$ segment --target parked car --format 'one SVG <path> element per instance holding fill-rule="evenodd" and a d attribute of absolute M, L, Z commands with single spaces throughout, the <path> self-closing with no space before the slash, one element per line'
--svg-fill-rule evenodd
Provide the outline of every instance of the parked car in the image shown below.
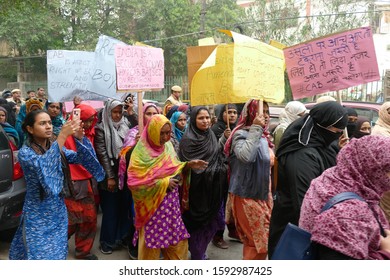
<path fill-rule="evenodd" d="M 14 228 L 18 226 L 24 202 L 26 190 L 26 184 L 21 166 L 17 159 L 18 149 L 9 139 L 2 127 L 0 125 L 0 200 L 0 231 Z"/>
<path fill-rule="evenodd" d="M 379 117 L 379 110 L 382 104 L 378 103 L 362 102 L 343 101 L 341 105 L 355 109 L 358 115 L 359 116 L 363 116 L 367 117 L 370 121 L 371 122 L 371 126 L 374 126 L 377 121 Z M 307 103 L 305 104 L 306 108 L 310 110 L 316 103 Z"/>

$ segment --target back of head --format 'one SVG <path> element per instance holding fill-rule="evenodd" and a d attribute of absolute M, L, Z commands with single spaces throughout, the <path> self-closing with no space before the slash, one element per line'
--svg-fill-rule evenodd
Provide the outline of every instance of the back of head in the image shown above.
<path fill-rule="evenodd" d="M 178 111 L 179 106 L 175 105 L 173 106 L 169 109 L 169 110 L 166 115 L 167 118 L 170 119 L 174 113 Z"/>
<path fill-rule="evenodd" d="M 336 101 L 336 99 L 330 96 L 327 95 L 319 97 L 316 101 L 317 104 L 328 101 Z"/>
<path fill-rule="evenodd" d="M 347 112 L 348 116 L 356 116 L 357 118 L 358 114 L 357 111 L 354 109 L 350 107 L 345 107 L 345 108 Z"/>
<path fill-rule="evenodd" d="M 7 98 L 11 97 L 11 95 L 12 95 L 10 90 L 6 89 L 2 92 L 2 97 L 6 99 Z"/>
<path fill-rule="evenodd" d="M 289 123 L 290 123 L 297 119 L 306 112 L 307 109 L 306 108 L 304 104 L 298 101 L 291 101 L 287 103 L 284 109 L 285 113 Z"/>
<path fill-rule="evenodd" d="M 28 113 L 34 109 L 34 108 L 37 109 L 42 110 L 44 106 L 43 101 L 41 99 L 34 97 L 27 99 L 25 105 L 26 103 L 26 113 Z"/>
<path fill-rule="evenodd" d="M 390 169 L 390 142 L 390 137 L 375 135 L 370 135 L 357 139 L 353 139 L 344 147 L 340 151 L 337 158 L 337 166 L 340 177 L 344 177 L 347 173 L 353 182 L 359 182 L 359 186 L 355 186 L 358 188 L 363 188 L 362 193 L 366 194 L 366 198 L 371 199 L 379 199 L 383 192 L 390 190 L 390 179 L 389 175 Z"/>

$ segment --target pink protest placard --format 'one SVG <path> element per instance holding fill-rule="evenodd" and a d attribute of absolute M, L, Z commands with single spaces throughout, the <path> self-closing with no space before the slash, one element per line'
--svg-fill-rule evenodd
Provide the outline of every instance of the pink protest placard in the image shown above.
<path fill-rule="evenodd" d="M 115 57 L 117 80 L 117 90 L 148 90 L 164 88 L 164 63 L 163 50 L 160 48 L 156 48 L 136 46 L 121 45 L 117 44 L 115 47 Z"/>
<path fill-rule="evenodd" d="M 104 107 L 104 102 L 102 101 L 86 100 L 84 100 L 80 103 L 89 105 L 95 109 L 98 110 Z M 66 101 L 65 104 L 65 108 L 67 113 L 69 113 L 73 110 L 74 106 L 74 105 L 73 101 Z"/>
<path fill-rule="evenodd" d="M 370 27 L 363 27 L 309 41 L 284 49 L 284 54 L 286 62 L 286 66 L 294 99 L 298 99 L 326 92 L 339 90 L 369 82 L 379 80 L 380 76 L 375 52 L 372 34 Z"/>

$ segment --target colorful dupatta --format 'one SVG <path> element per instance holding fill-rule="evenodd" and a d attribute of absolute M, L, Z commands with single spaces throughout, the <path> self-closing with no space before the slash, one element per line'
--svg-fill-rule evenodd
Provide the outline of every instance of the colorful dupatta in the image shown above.
<path fill-rule="evenodd" d="M 119 154 L 118 183 L 118 187 L 121 191 L 125 185 L 125 177 L 126 179 L 125 173 L 127 172 L 128 158 L 126 159 L 127 154 L 130 150 L 134 148 L 137 143 L 136 137 L 139 131 L 138 125 L 136 125 L 136 126 L 130 129 L 124 139 L 122 148 Z M 154 107 L 158 113 L 159 109 L 155 104 L 151 103 L 146 103 L 143 107 L 143 123 L 147 125 L 147 121 L 145 118 L 145 113 L 150 107 Z"/>
<path fill-rule="evenodd" d="M 178 161 L 175 150 L 170 140 L 162 145 L 160 143 L 160 134 L 162 127 L 166 124 L 171 125 L 168 119 L 162 115 L 154 115 L 149 121 L 144 129 L 140 139 L 132 153 L 128 171 L 128 178 L 127 182 L 133 196 L 136 215 L 135 216 L 135 225 L 136 229 L 142 228 L 149 220 L 157 209 L 164 198 L 167 192 L 170 178 L 180 174 L 186 163 Z"/>

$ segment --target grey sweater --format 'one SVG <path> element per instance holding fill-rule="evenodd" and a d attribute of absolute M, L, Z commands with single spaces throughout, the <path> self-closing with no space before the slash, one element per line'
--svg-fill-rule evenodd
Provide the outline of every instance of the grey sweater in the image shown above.
<path fill-rule="evenodd" d="M 261 137 L 263 133 L 262 127 L 258 125 L 252 125 L 249 130 L 241 129 L 237 131 L 233 137 L 231 152 L 229 159 L 230 171 L 230 177 L 229 192 L 244 198 L 250 198 L 264 200 L 268 200 L 270 173 L 270 157 L 268 143 L 267 139 Z"/>

